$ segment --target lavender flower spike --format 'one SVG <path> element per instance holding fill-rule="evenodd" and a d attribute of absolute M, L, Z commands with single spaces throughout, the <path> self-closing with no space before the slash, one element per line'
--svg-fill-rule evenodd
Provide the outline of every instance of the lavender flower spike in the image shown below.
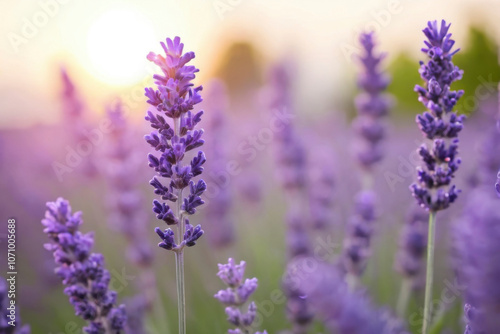
<path fill-rule="evenodd" d="M 222 303 L 227 306 L 225 310 L 227 317 L 227 321 L 238 328 L 232 330 L 228 330 L 228 334 L 248 334 L 253 333 L 253 322 L 256 316 L 257 308 L 254 302 L 250 303 L 245 313 L 242 309 L 243 305 L 247 302 L 252 293 L 256 290 L 258 283 L 257 278 L 248 279 L 244 279 L 245 268 L 246 264 L 243 260 L 237 266 L 233 259 L 229 257 L 228 264 L 218 264 L 219 270 L 217 275 L 229 288 L 221 290 L 213 296 Z M 264 332 L 255 332 L 255 334 L 268 334 L 265 330 Z"/>
<path fill-rule="evenodd" d="M 108 289 L 111 278 L 110 273 L 104 268 L 104 259 L 103 254 L 91 253 L 94 242 L 92 233 L 83 234 L 78 230 L 82 223 L 81 212 L 72 213 L 69 202 L 59 197 L 55 202 L 48 202 L 45 217 L 41 222 L 45 227 L 44 231 L 52 241 L 45 245 L 46 249 L 53 252 L 55 261 L 58 266 L 55 271 L 66 287 L 64 293 L 68 295 L 77 315 L 88 321 L 88 326 L 84 328 L 85 332 L 91 334 L 116 334 L 123 333 L 126 323 L 125 305 L 115 306 L 117 293 Z"/>
<path fill-rule="evenodd" d="M 452 50 L 454 43 L 448 30 L 450 26 L 443 20 L 439 28 L 437 21 L 428 22 L 428 26 L 423 31 L 426 37 L 425 47 L 421 49 L 429 58 L 428 63 L 420 62 L 420 74 L 425 83 L 425 87 L 415 85 L 415 90 L 419 95 L 419 101 L 429 110 L 417 116 L 416 121 L 425 137 L 434 141 L 431 148 L 424 144 L 418 150 L 424 164 L 424 168 L 417 168 L 417 183 L 411 184 L 410 189 L 418 204 L 429 212 L 426 283 L 423 328 L 422 333 L 427 334 L 431 324 L 431 314 L 433 275 L 434 245 L 435 218 L 436 212 L 447 208 L 457 199 L 459 191 L 451 182 L 460 164 L 460 160 L 457 156 L 458 150 L 458 134 L 462 129 L 465 116 L 457 116 L 453 109 L 459 99 L 463 95 L 463 91 L 452 91 L 449 86 L 455 81 L 461 79 L 463 72 L 452 61 L 452 57 L 458 50 Z"/>
<path fill-rule="evenodd" d="M 362 190 L 357 194 L 355 202 L 355 211 L 348 225 L 347 237 L 345 241 L 342 260 L 344 267 L 348 274 L 347 278 L 351 284 L 351 288 L 355 287 L 356 283 L 365 270 L 370 253 L 370 244 L 373 231 L 373 225 L 376 219 L 375 210 L 375 204 L 376 195 L 373 189 L 373 170 L 375 166 L 383 157 L 382 141 L 385 136 L 385 126 L 383 119 L 388 113 L 391 103 L 391 99 L 388 94 L 383 93 L 389 83 L 389 77 L 381 70 L 380 65 L 386 54 L 378 54 L 374 52 L 375 47 L 374 33 L 362 33 L 359 39 L 363 52 L 359 57 L 362 70 L 358 80 L 358 86 L 364 91 L 355 99 L 358 115 L 353 122 L 353 127 L 357 134 L 357 161 L 363 171 Z"/>
<path fill-rule="evenodd" d="M 153 200 L 153 211 L 158 219 L 163 221 L 168 225 L 176 225 L 176 232 L 169 228 L 163 231 L 158 226 L 155 230 L 161 240 L 159 247 L 176 252 L 176 264 L 179 318 L 179 333 L 185 334 L 184 257 L 183 259 L 183 248 L 194 246 L 196 242 L 204 233 L 200 225 L 193 227 L 185 217 L 193 214 L 204 202 L 201 197 L 208 185 L 201 179 L 195 181 L 194 178 L 203 172 L 203 165 L 207 159 L 201 150 L 187 158 L 193 150 L 203 145 L 202 135 L 204 131 L 196 128 L 204 111 L 193 112 L 194 106 L 202 101 L 200 94 L 201 86 L 194 88 L 192 81 L 199 70 L 194 66 L 187 65 L 195 56 L 193 52 L 183 53 L 183 45 L 178 36 L 173 39 L 167 38 L 166 43 L 161 43 L 165 56 L 151 53 L 146 57 L 160 67 L 162 74 L 153 75 L 156 88 L 146 88 L 145 93 L 149 104 L 154 107 L 154 111 L 148 111 L 146 119 L 154 130 L 151 134 L 144 136 L 146 140 L 159 155 L 148 154 L 149 165 L 157 174 L 150 182 L 161 201 Z M 172 208 L 167 202 L 175 203 Z M 185 159 L 191 159 L 187 164 Z"/>
<path fill-rule="evenodd" d="M 419 101 L 429 110 L 417 116 L 416 121 L 425 137 L 433 141 L 433 145 L 429 148 L 425 144 L 420 147 L 418 151 L 424 163 L 424 168 L 419 168 L 417 174 L 418 183 L 412 184 L 410 188 L 418 204 L 427 210 L 435 212 L 446 208 L 456 200 L 459 192 L 451 181 L 460 164 L 460 160 L 457 156 L 458 150 L 458 134 L 463 128 L 464 115 L 458 116 L 452 109 L 463 94 L 463 90 L 455 91 L 450 90 L 450 85 L 455 81 L 461 79 L 463 71 L 453 64 L 452 57 L 458 50 L 451 51 L 454 43 L 448 31 L 450 26 L 443 20 L 439 29 L 436 21 L 430 22 L 424 32 L 428 40 L 424 42 L 426 47 L 421 49 L 429 58 L 428 63 L 420 62 L 421 67 L 419 71 L 422 78 L 426 82 L 425 88 L 418 85 L 415 86 L 415 90 L 419 95 Z"/>
<path fill-rule="evenodd" d="M 374 53 L 375 44 L 373 32 L 369 33 L 362 33 L 359 39 L 364 53 L 359 58 L 362 68 L 362 72 L 359 77 L 358 81 L 358 85 L 364 92 L 356 97 L 355 103 L 359 114 L 352 124 L 359 137 L 357 152 L 357 160 L 361 167 L 368 171 L 383 157 L 381 143 L 385 135 L 385 127 L 382 120 L 388 113 L 392 101 L 388 95 L 383 93 L 390 81 L 388 76 L 380 70 L 380 65 L 386 54 L 378 54 Z"/>

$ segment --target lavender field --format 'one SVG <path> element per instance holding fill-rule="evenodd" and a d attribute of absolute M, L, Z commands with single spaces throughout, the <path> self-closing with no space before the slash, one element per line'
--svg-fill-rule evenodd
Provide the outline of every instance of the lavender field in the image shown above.
<path fill-rule="evenodd" d="M 355 2 L 234 0 L 196 1 L 109 1 L 45 0 L 1 3 L 0 104 L 0 214 L 0 334 L 164 334 L 209 333 L 250 334 L 500 334 L 500 110 L 499 1 L 364 0 Z"/>

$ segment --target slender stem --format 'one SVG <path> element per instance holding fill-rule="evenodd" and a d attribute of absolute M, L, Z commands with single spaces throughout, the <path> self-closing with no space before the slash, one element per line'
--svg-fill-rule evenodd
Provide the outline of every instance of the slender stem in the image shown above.
<path fill-rule="evenodd" d="M 435 217 L 436 213 L 431 210 L 429 216 L 428 237 L 427 258 L 426 277 L 424 315 L 422 334 L 428 334 L 429 329 L 431 324 L 432 293 L 433 279 L 434 255 L 435 233 Z"/>
<path fill-rule="evenodd" d="M 185 286 L 184 281 L 185 283 L 184 276 L 184 257 L 183 250 L 175 253 L 176 255 L 176 279 L 177 283 L 178 303 L 179 327 L 179 334 L 186 334 L 186 328 L 185 305 Z"/>
<path fill-rule="evenodd" d="M 407 278 L 404 278 L 402 282 L 400 291 L 397 303 L 397 308 L 396 308 L 398 315 L 400 318 L 404 318 L 406 313 L 407 307 L 410 297 L 412 290 L 412 283 L 411 279 Z"/>
<path fill-rule="evenodd" d="M 185 290 L 184 267 L 184 261 L 183 246 L 177 251 L 175 252 L 176 266 L 176 280 L 178 300 L 178 312 L 179 330 L 179 334 L 186 334 L 186 326 L 185 303 Z M 180 246 L 183 240 L 185 231 L 184 218 L 182 212 L 182 189 L 177 190 L 177 197 L 176 214 L 178 218 L 177 241 L 178 245 Z M 174 119 L 174 132 L 176 136 L 180 136 L 180 117 Z M 176 165 L 180 167 L 181 163 L 179 160 Z"/>

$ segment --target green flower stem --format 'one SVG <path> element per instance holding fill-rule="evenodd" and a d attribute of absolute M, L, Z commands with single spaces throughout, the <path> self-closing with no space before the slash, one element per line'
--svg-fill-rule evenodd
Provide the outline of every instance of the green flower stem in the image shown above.
<path fill-rule="evenodd" d="M 429 215 L 428 238 L 427 256 L 426 275 L 424 314 L 422 334 L 428 334 L 431 323 L 432 294 L 433 278 L 434 256 L 435 234 L 435 217 L 436 213 L 434 211 L 430 211 Z"/>
<path fill-rule="evenodd" d="M 404 278 L 402 282 L 397 303 L 397 308 L 396 306 L 397 313 L 400 318 L 404 318 L 406 314 L 408 303 L 409 302 L 412 291 L 412 280 L 408 278 Z"/>

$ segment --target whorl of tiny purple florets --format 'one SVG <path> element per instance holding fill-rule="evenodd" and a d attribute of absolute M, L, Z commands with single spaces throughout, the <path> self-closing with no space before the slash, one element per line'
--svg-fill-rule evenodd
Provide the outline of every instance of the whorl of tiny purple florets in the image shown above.
<path fill-rule="evenodd" d="M 435 141 L 430 149 L 425 145 L 421 146 L 418 151 L 425 165 L 423 169 L 419 167 L 417 177 L 418 182 L 410 186 L 413 195 L 420 206 L 432 211 L 445 209 L 456 200 L 459 192 L 451 181 L 461 161 L 457 156 L 458 150 L 458 139 L 454 139 L 463 128 L 464 115 L 457 116 L 453 109 L 459 99 L 463 95 L 463 91 L 450 91 L 450 86 L 453 82 L 462 78 L 463 71 L 453 64 L 452 57 L 458 50 L 451 51 L 454 43 L 448 30 L 450 26 L 443 20 L 439 28 L 437 21 L 428 21 L 428 27 L 423 30 L 428 40 L 423 42 L 427 46 L 421 49 L 429 58 L 427 64 L 421 61 L 419 73 L 426 84 L 425 88 L 419 85 L 415 85 L 415 90 L 419 95 L 419 99 L 428 111 L 416 117 L 416 121 L 425 137 Z M 449 144 L 448 139 L 453 139 Z"/>
<path fill-rule="evenodd" d="M 113 291 L 108 290 L 111 276 L 104 266 L 104 258 L 101 254 L 91 253 L 94 242 L 92 233 L 83 234 L 78 230 L 82 223 L 81 212 L 72 213 L 69 202 L 59 197 L 55 202 L 48 202 L 45 217 L 41 222 L 45 227 L 44 231 L 52 241 L 44 246 L 53 253 L 55 262 L 58 266 L 55 271 L 66 287 L 64 293 L 68 295 L 77 315 L 90 323 L 84 328 L 85 332 L 91 334 L 102 334 L 107 329 L 117 333 L 123 333 L 126 323 L 125 305 L 115 306 L 117 294 Z"/>
<path fill-rule="evenodd" d="M 377 310 L 362 292 L 350 292 L 338 268 L 330 264 L 311 257 L 300 257 L 295 259 L 288 265 L 286 274 L 284 278 L 284 285 L 293 287 L 298 295 L 307 295 L 311 308 L 325 324 L 329 332 L 344 334 L 356 333 L 371 334 L 408 334 L 402 322 L 389 314 L 387 310 Z"/>
<path fill-rule="evenodd" d="M 500 319 L 497 314 L 500 307 L 500 290 L 498 283 L 500 276 L 500 245 L 498 241 L 500 237 L 500 201 L 492 192 L 490 187 L 485 186 L 474 190 L 469 195 L 462 219 L 457 228 L 457 245 L 460 262 L 457 267 L 461 285 L 465 290 L 464 300 L 472 309 L 468 317 L 471 333 L 477 334 L 482 333 L 496 333 L 500 327 Z"/>
<path fill-rule="evenodd" d="M 373 223 L 376 219 L 375 204 L 375 192 L 368 190 L 363 190 L 357 196 L 355 202 L 354 214 L 348 224 L 348 235 L 344 242 L 344 246 L 343 265 L 346 271 L 355 276 L 361 276 L 365 269 L 370 252 L 371 237 L 373 232 Z"/>
<path fill-rule="evenodd" d="M 193 52 L 183 53 L 183 45 L 178 36 L 172 40 L 167 38 L 166 43 L 161 43 L 166 57 L 152 53 L 148 54 L 148 59 L 158 65 L 162 71 L 162 75 L 154 74 L 156 89 L 146 87 L 145 94 L 148 99 L 148 103 L 154 107 L 157 113 L 149 111 L 146 117 L 154 131 L 149 135 L 144 136 L 146 140 L 160 155 L 148 154 L 149 166 L 155 170 L 157 174 L 149 183 L 155 188 L 155 192 L 163 201 L 180 202 L 181 212 L 173 211 L 169 205 L 157 200 L 153 200 L 153 211 L 158 219 L 164 221 L 167 225 L 186 224 L 179 229 L 186 232 L 175 241 L 174 233 L 170 228 L 163 231 L 158 228 L 155 230 L 162 240 L 158 246 L 169 250 L 180 251 L 185 246 L 193 246 L 198 238 L 203 234 L 200 225 L 193 228 L 183 216 L 195 214 L 197 208 L 205 202 L 200 197 L 206 189 L 206 183 L 202 180 L 194 181 L 193 178 L 201 174 L 206 160 L 204 153 L 200 151 L 192 157 L 191 161 L 187 164 L 182 163 L 186 154 L 203 145 L 202 135 L 204 130 L 195 130 L 196 125 L 200 122 L 203 111 L 192 112 L 194 106 L 202 101 L 200 94 L 201 86 L 194 88 L 192 81 L 195 77 L 195 73 L 199 71 L 196 67 L 187 65 L 195 56 Z M 170 124 L 164 116 L 171 119 Z"/>
<path fill-rule="evenodd" d="M 323 156 L 323 161 L 313 172 L 310 183 L 309 196 L 311 219 L 312 227 L 318 230 L 325 230 L 332 225 L 332 208 L 334 204 L 335 176 L 334 176 L 332 164 L 328 162 L 328 158 Z"/>
<path fill-rule="evenodd" d="M 357 148 L 356 156 L 360 165 L 365 168 L 370 169 L 374 164 L 382 159 L 382 153 L 381 142 L 385 135 L 385 128 L 382 119 L 387 114 L 391 104 L 391 100 L 388 95 L 383 93 L 389 83 L 389 79 L 387 75 L 383 73 L 380 67 L 381 62 L 384 58 L 386 54 L 375 54 L 374 49 L 375 45 L 373 33 L 364 33 L 360 35 L 360 42 L 364 53 L 358 57 L 362 66 L 362 73 L 359 75 L 358 86 L 364 91 L 356 97 L 355 103 L 357 107 L 359 115 L 353 122 L 353 127 L 359 137 Z"/>
<path fill-rule="evenodd" d="M 227 317 L 227 321 L 232 325 L 237 327 L 232 330 L 228 330 L 228 334 L 248 334 L 253 333 L 253 323 L 257 314 L 257 308 L 254 302 L 250 303 L 245 313 L 243 310 L 243 306 L 249 299 L 258 286 L 258 282 L 256 278 L 248 279 L 244 279 L 245 268 L 246 264 L 243 260 L 237 265 L 232 258 L 229 257 L 228 264 L 218 264 L 219 270 L 217 276 L 229 287 L 219 291 L 213 296 L 222 303 L 227 306 L 225 310 Z M 255 334 L 268 334 L 265 330 L 264 332 L 255 332 Z"/>
<path fill-rule="evenodd" d="M 427 246 L 427 234 L 428 214 L 416 208 L 412 208 L 400 236 L 399 247 L 395 265 L 397 271 L 399 272 L 405 277 L 412 280 L 413 286 L 416 287 L 418 283 L 419 274 L 422 272 L 423 260 Z"/>
<path fill-rule="evenodd" d="M 21 319 L 19 313 L 19 309 L 15 306 L 15 320 L 10 320 L 11 312 L 10 308 L 13 306 L 10 303 L 8 296 L 8 285 L 6 279 L 0 276 L 0 333 L 5 334 L 31 334 L 30 325 L 21 325 Z"/>

